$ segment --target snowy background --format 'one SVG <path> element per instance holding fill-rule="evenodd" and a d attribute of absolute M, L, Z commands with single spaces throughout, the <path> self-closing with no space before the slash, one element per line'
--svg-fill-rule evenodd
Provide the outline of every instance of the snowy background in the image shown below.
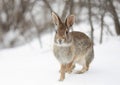
<path fill-rule="evenodd" d="M 94 46 L 95 54 L 95 58 L 90 67 L 89 71 L 83 74 L 76 74 L 75 75 L 74 70 L 72 74 L 66 74 L 66 77 L 64 81 L 63 82 L 59 82 L 58 80 L 60 75 L 58 71 L 59 71 L 59 64 L 53 55 L 52 50 L 52 43 L 48 43 L 50 42 L 52 37 L 50 37 L 47 35 L 45 35 L 42 40 L 45 42 L 43 46 L 45 46 L 43 49 L 39 48 L 39 44 L 37 40 L 35 40 L 28 44 L 15 48 L 7 49 L 0 51 L 0 85 L 119 85 L 120 83 L 120 37 L 110 37 L 109 40 L 101 45 L 96 45 Z M 75 69 L 75 71 L 80 69 L 81 68 L 78 64 Z"/>
<path fill-rule="evenodd" d="M 0 85 L 120 85 L 120 28 L 120 0 L 0 0 Z M 63 82 L 58 81 L 60 75 L 59 72 L 60 66 L 58 62 L 55 58 L 53 54 L 53 41 L 55 30 L 52 22 L 51 15 L 51 11 L 55 11 L 61 18 L 65 18 L 68 14 L 74 14 L 76 17 L 75 23 L 72 28 L 76 31 L 80 31 L 86 33 L 91 39 L 91 27 L 89 18 L 91 17 L 92 25 L 94 29 L 93 36 L 94 45 L 95 57 L 92 63 L 91 63 L 89 71 L 83 74 L 75 74 L 74 72 L 82 68 L 77 64 L 74 71 L 70 74 L 66 74 L 66 78 Z M 91 5 L 91 9 L 90 8 L 87 4 Z M 102 23 L 103 21 L 103 32 L 102 29 Z M 91 10 L 91 15 L 90 17 L 89 14 Z M 118 25 L 114 23 L 119 22 Z M 116 17 L 117 14 L 117 19 Z M 101 38 L 102 35 L 102 39 Z"/>

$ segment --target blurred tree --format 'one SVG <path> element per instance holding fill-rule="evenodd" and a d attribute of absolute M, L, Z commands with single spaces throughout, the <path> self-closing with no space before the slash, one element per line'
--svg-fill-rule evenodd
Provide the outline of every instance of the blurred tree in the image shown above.
<path fill-rule="evenodd" d="M 88 12 L 89 20 L 91 31 L 91 38 L 94 43 L 94 32 L 93 34 L 94 31 L 92 18 L 92 15 L 91 6 L 92 8 L 91 4 L 91 0 L 88 0 Z"/>
<path fill-rule="evenodd" d="M 62 18 L 63 19 L 65 19 L 67 15 L 73 14 L 77 17 L 76 20 L 76 25 L 81 25 L 82 22 L 86 23 L 90 22 L 90 26 L 88 26 L 92 29 L 86 29 L 92 31 L 88 31 L 93 41 L 95 41 L 94 39 L 96 30 L 99 30 L 100 36 L 98 41 L 101 43 L 102 43 L 104 33 L 111 35 L 113 35 L 113 31 L 111 31 L 111 24 L 107 23 L 105 19 L 108 17 L 113 20 L 114 29 L 115 29 L 117 35 L 120 35 L 120 6 L 120 0 L 0 0 L 0 48 L 3 47 L 13 47 L 19 45 L 21 45 L 32 40 L 33 38 L 37 37 L 42 47 L 41 38 L 43 33 L 47 33 L 50 32 L 51 34 L 54 29 L 52 29 L 53 25 L 51 21 L 51 12 L 54 11 L 58 13 Z M 97 29 L 96 27 L 97 24 Z M 12 34 L 12 38 L 11 36 Z M 6 43 L 7 41 L 7 45 Z"/>
<path fill-rule="evenodd" d="M 114 3 L 113 0 L 107 0 L 109 3 L 109 5 L 108 5 L 110 13 L 114 16 L 113 17 L 115 28 L 117 35 L 120 35 L 120 24 L 119 20 L 118 15 L 115 8 L 113 4 Z M 120 0 L 118 0 L 118 1 L 119 1 Z"/>

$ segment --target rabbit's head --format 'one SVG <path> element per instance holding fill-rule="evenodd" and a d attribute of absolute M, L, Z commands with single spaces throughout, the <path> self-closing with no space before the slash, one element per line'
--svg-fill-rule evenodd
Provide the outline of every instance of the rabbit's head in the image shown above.
<path fill-rule="evenodd" d="M 55 36 L 54 41 L 54 43 L 61 46 L 66 45 L 66 46 L 70 44 L 72 41 L 72 37 L 70 33 L 70 29 L 73 24 L 75 20 L 75 16 L 73 15 L 68 16 L 65 21 L 66 22 L 62 22 L 60 18 L 56 13 L 52 12 L 52 17 L 53 21 L 56 26 L 57 27 Z"/>

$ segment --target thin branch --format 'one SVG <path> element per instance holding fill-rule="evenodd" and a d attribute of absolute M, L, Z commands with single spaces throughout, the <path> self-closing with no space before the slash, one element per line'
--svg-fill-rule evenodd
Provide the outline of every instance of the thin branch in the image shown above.
<path fill-rule="evenodd" d="M 53 12 L 53 10 L 47 0 L 42 0 L 48 8 L 50 11 L 51 12 Z"/>
<path fill-rule="evenodd" d="M 93 26 L 92 17 L 91 4 L 91 0 L 88 0 L 88 11 L 89 21 L 91 29 L 91 38 L 94 43 L 94 38 L 93 34 L 94 30 Z"/>

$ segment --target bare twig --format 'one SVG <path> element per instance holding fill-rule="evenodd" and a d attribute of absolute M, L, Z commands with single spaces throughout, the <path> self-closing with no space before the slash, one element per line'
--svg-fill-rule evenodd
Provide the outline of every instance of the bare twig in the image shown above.
<path fill-rule="evenodd" d="M 88 11 L 89 21 L 91 29 L 91 38 L 94 43 L 94 34 L 93 36 L 94 31 L 92 19 L 92 15 L 91 6 L 91 0 L 88 0 Z"/>
<path fill-rule="evenodd" d="M 47 0 L 42 0 L 46 5 L 50 11 L 51 12 L 53 12 L 53 10 Z"/>

